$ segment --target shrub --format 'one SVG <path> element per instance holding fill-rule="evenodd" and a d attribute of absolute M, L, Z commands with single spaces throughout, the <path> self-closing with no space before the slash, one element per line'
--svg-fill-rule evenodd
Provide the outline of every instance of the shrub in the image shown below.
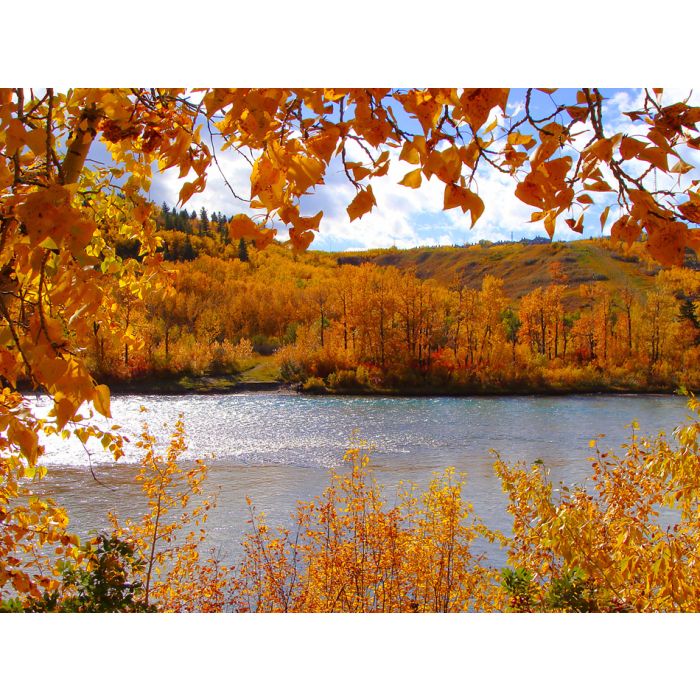
<path fill-rule="evenodd" d="M 306 392 L 313 393 L 326 393 L 326 387 L 325 382 L 320 378 L 315 376 L 311 376 L 302 386 L 302 390 Z"/>

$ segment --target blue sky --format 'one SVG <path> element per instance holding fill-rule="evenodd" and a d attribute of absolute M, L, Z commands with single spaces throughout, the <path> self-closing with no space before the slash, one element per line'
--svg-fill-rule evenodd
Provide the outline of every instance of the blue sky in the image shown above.
<path fill-rule="evenodd" d="M 397 185 L 404 174 L 415 167 L 394 159 L 387 176 L 371 180 L 378 207 L 361 219 L 350 223 L 345 208 L 354 195 L 354 188 L 346 181 L 338 162 L 331 162 L 326 178 L 326 184 L 302 201 L 302 214 L 313 214 L 322 208 L 324 216 L 312 249 L 337 251 L 396 246 L 402 248 L 424 245 L 466 244 L 484 239 L 493 241 L 545 235 L 541 223 L 528 223 L 533 209 L 521 203 L 514 195 L 515 180 L 492 169 L 481 170 L 477 179 L 477 191 L 485 202 L 486 210 L 472 230 L 470 216 L 457 209 L 442 211 L 444 185 L 434 177 L 416 190 Z M 211 168 L 206 191 L 191 198 L 186 205 L 188 210 L 206 207 L 208 211 L 220 211 L 230 215 L 249 211 L 244 204 L 233 197 L 216 170 Z M 614 129 L 632 133 L 635 127 L 621 113 L 638 105 L 643 91 L 636 88 L 604 89 L 606 101 L 604 116 Z M 243 158 L 228 151 L 218 156 L 223 170 L 236 191 L 245 197 L 249 194 L 249 167 Z M 173 170 L 155 176 L 150 195 L 156 203 L 176 204 L 181 183 Z M 601 235 L 599 219 L 601 210 L 608 204 L 614 204 L 614 199 L 609 197 L 587 211 L 585 237 Z M 525 89 L 513 89 L 509 97 L 508 115 L 517 118 L 522 109 Z M 538 91 L 532 105 L 544 115 L 551 112 L 552 101 L 548 95 Z M 572 240 L 581 236 L 569 230 L 561 217 L 554 238 L 560 240 Z M 668 104 L 686 98 L 690 89 L 673 89 L 664 93 L 664 103 Z M 558 100 L 575 102 L 575 90 L 565 90 L 555 96 Z M 700 165 L 696 151 L 688 155 L 692 164 Z M 614 208 L 608 219 L 605 234 L 616 217 Z M 416 123 L 408 127 L 414 132 L 421 132 Z M 363 160 L 359 150 L 355 159 Z"/>

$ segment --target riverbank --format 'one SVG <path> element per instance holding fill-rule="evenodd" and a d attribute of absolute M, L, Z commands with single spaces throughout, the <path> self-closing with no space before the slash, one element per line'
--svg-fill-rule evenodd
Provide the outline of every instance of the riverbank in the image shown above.
<path fill-rule="evenodd" d="M 241 380 L 235 375 L 194 377 L 190 376 L 179 377 L 155 378 L 151 377 L 126 381 L 106 381 L 113 395 L 135 395 L 139 394 L 162 395 L 197 395 L 220 394 L 233 394 L 254 392 L 283 393 L 298 393 L 293 387 L 280 381 L 251 381 Z"/>
<path fill-rule="evenodd" d="M 258 381 L 242 380 L 238 375 L 219 375 L 221 376 L 145 378 L 128 381 L 106 381 L 113 395 L 197 395 L 257 393 L 262 392 L 271 394 L 339 396 L 362 397 L 477 397 L 601 395 L 670 395 L 678 393 L 679 388 L 660 385 L 641 387 L 637 385 L 590 385 L 580 387 L 507 385 L 486 387 L 473 385 L 449 387 L 431 387 L 391 388 L 366 386 L 362 387 L 340 387 L 332 388 L 318 382 L 305 385 L 286 383 L 279 380 Z"/>

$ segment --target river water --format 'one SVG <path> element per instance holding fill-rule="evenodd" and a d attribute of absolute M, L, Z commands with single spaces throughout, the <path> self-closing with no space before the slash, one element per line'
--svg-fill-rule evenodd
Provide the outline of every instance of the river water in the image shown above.
<path fill-rule="evenodd" d="M 219 548 L 226 559 L 235 560 L 250 516 L 245 496 L 250 496 L 257 510 L 265 512 L 270 524 L 287 524 L 297 502 L 320 494 L 328 482 L 328 467 L 342 467 L 342 457 L 354 433 L 373 444 L 372 473 L 390 497 L 400 480 L 426 486 L 434 472 L 450 465 L 467 475 L 466 495 L 485 524 L 508 532 L 509 522 L 499 481 L 493 473 L 494 450 L 508 462 L 541 460 L 550 468 L 552 480 L 572 484 L 587 478 L 592 452 L 588 442 L 594 437 L 602 448 L 616 450 L 629 437 L 632 420 L 638 422 L 641 433 L 671 432 L 688 415 L 684 398 L 673 396 L 611 396 L 427 398 L 326 397 L 253 393 L 237 395 L 187 396 L 117 396 L 112 399 L 113 420 L 131 439 L 124 459 L 115 464 L 97 443 L 88 443 L 89 454 L 78 440 L 49 439 L 42 462 L 50 466 L 48 477 L 41 483 L 40 492 L 51 496 L 68 509 L 73 529 L 83 535 L 107 526 L 107 511 L 112 510 L 123 516 L 136 516 L 144 509 L 144 500 L 133 478 L 141 452 L 133 445 L 144 421 L 164 446 L 179 415 L 184 414 L 188 439 L 184 460 L 204 459 L 210 466 L 209 488 L 219 491 L 218 504 L 208 523 L 211 545 Z M 32 400 L 39 414 L 49 410 L 50 402 L 43 396 Z M 491 548 L 487 552 L 495 565 L 504 563 L 503 555 Z"/>

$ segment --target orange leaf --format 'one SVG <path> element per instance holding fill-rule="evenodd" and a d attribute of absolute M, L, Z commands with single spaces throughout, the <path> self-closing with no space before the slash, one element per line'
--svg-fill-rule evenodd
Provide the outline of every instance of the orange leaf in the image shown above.
<path fill-rule="evenodd" d="M 509 93 L 509 89 L 505 88 L 465 88 L 460 98 L 460 104 L 464 113 L 465 118 L 475 132 L 483 126 L 493 108 L 498 106 L 505 112 Z"/>
<path fill-rule="evenodd" d="M 644 223 L 648 234 L 647 247 L 651 255 L 665 266 L 682 265 L 684 259 L 685 239 L 687 228 L 684 223 L 665 220 L 655 217 L 651 217 Z"/>
<path fill-rule="evenodd" d="M 58 429 L 62 430 L 69 420 L 73 418 L 77 409 L 77 406 L 67 398 L 58 398 L 55 403 L 56 424 Z"/>
<path fill-rule="evenodd" d="M 357 218 L 361 218 L 365 214 L 372 210 L 372 208 L 377 204 L 370 185 L 358 192 L 354 199 L 347 208 L 347 211 L 351 221 Z"/>
<path fill-rule="evenodd" d="M 622 241 L 629 245 L 638 239 L 642 232 L 640 226 L 630 217 L 625 215 L 612 224 L 611 230 L 611 237 L 613 241 Z"/>
<path fill-rule="evenodd" d="M 95 393 L 93 398 L 93 402 L 96 409 L 100 414 L 108 418 L 111 418 L 110 402 L 110 392 L 108 387 L 103 384 L 95 386 Z"/>
<path fill-rule="evenodd" d="M 633 138 L 625 136 L 622 139 L 620 146 L 620 153 L 623 159 L 626 160 L 635 157 L 646 147 L 644 143 Z"/>
<path fill-rule="evenodd" d="M 638 155 L 638 159 L 646 161 L 665 172 L 668 172 L 668 162 L 666 153 L 660 147 L 648 147 Z"/>
<path fill-rule="evenodd" d="M 542 205 L 543 199 L 541 189 L 534 183 L 526 179 L 517 185 L 515 191 L 515 195 L 522 201 L 530 206 L 539 207 Z"/>
<path fill-rule="evenodd" d="M 253 241 L 257 249 L 261 250 L 265 248 L 273 241 L 276 234 L 275 229 L 267 228 L 258 229 L 258 233 L 257 237 L 253 239 Z M 313 234 L 311 234 L 312 238 L 313 241 Z"/>
<path fill-rule="evenodd" d="M 232 218 L 229 224 L 229 233 L 231 238 L 236 239 L 246 238 L 251 239 L 257 238 L 259 234 L 259 230 L 255 223 L 245 214 L 238 214 Z"/>
<path fill-rule="evenodd" d="M 460 207 L 465 214 L 468 209 L 471 217 L 471 227 L 473 227 L 484 211 L 484 204 L 480 197 L 466 188 L 452 184 L 448 184 L 445 189 L 444 196 L 444 210 L 456 207 Z"/>
<path fill-rule="evenodd" d="M 415 188 L 419 188 L 421 184 L 421 170 L 422 169 L 418 168 L 406 174 L 403 178 L 398 184 L 408 187 Z"/>
<path fill-rule="evenodd" d="M 607 162 L 611 161 L 614 143 L 612 138 L 598 140 L 584 151 L 592 154 L 601 161 Z"/>
<path fill-rule="evenodd" d="M 290 240 L 295 250 L 299 250 L 301 251 L 306 250 L 314 239 L 314 234 L 309 231 L 299 232 L 294 229 L 290 229 Z"/>
<path fill-rule="evenodd" d="M 527 149 L 528 149 L 535 145 L 536 142 L 530 134 L 523 134 L 519 132 L 513 132 L 508 135 L 507 140 L 508 144 L 514 145 L 523 145 Z"/>
<path fill-rule="evenodd" d="M 695 223 L 700 223 L 700 204 L 689 201 L 678 206 L 679 211 L 689 220 Z"/>

